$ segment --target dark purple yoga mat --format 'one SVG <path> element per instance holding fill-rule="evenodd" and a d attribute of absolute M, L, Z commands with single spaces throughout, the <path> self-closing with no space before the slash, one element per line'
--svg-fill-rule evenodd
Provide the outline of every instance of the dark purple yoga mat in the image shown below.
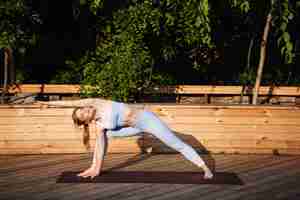
<path fill-rule="evenodd" d="M 112 171 L 104 172 L 99 176 L 93 178 L 95 179 L 78 177 L 77 175 L 79 172 L 68 171 L 63 173 L 57 178 L 57 183 L 149 183 L 172 184 L 222 184 L 243 185 L 242 181 L 236 174 L 232 173 L 220 172 L 214 173 L 213 179 L 207 180 L 203 178 L 203 173 L 195 172 L 174 172 L 152 171 Z"/>

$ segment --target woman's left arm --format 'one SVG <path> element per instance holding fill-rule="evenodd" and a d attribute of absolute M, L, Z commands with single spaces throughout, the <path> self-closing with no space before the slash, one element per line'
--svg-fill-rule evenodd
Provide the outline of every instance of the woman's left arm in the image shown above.
<path fill-rule="evenodd" d="M 107 138 L 103 128 L 102 130 L 97 131 L 95 147 L 93 157 L 93 161 L 91 167 L 86 170 L 78 175 L 78 176 L 85 177 L 83 178 L 89 177 L 93 178 L 101 173 L 101 170 L 103 165 L 103 161 L 106 154 L 107 148 Z"/>
<path fill-rule="evenodd" d="M 96 136 L 96 141 L 94 153 L 93 158 L 92 167 L 96 168 L 99 172 L 100 174 L 103 164 L 104 158 L 107 152 L 107 137 L 105 132 L 104 129 L 100 129 L 100 131 L 96 131 L 99 133 Z"/>

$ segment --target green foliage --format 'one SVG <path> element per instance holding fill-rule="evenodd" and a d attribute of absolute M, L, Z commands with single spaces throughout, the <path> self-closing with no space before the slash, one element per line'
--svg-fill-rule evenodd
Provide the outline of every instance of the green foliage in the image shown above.
<path fill-rule="evenodd" d="M 293 10 L 290 5 L 289 0 L 282 0 L 280 1 L 276 1 L 273 8 L 274 24 L 275 27 L 277 27 L 276 32 L 278 38 L 277 42 L 280 49 L 281 49 L 281 53 L 284 57 L 284 60 L 286 64 L 288 64 L 292 63 L 295 56 L 293 51 L 294 47 L 288 28 L 288 26 L 293 19 L 294 17 Z"/>
<path fill-rule="evenodd" d="M 250 1 L 248 0 L 230 0 L 231 6 L 234 8 L 238 8 L 242 13 L 246 13 L 250 11 Z"/>
<path fill-rule="evenodd" d="M 1 0 L 0 3 L 0 48 L 10 48 L 14 51 L 14 55 L 17 55 L 18 60 L 15 62 L 21 65 L 24 63 L 20 63 L 23 61 L 26 50 L 32 46 L 37 44 L 39 39 L 40 35 L 34 32 L 34 27 L 42 24 L 39 14 L 33 11 L 29 1 L 23 0 Z M 24 69 L 16 65 L 16 82 L 19 83 L 23 81 L 28 78 L 28 74 L 25 73 Z"/>
<path fill-rule="evenodd" d="M 209 18 L 209 7 L 208 0 L 201 0 L 203 1 L 195 0 L 191 1 L 180 1 L 182 5 L 178 4 L 181 8 L 178 13 L 178 17 L 176 20 L 177 24 L 177 28 L 184 37 L 177 37 L 176 41 L 190 46 L 201 45 L 207 45 L 207 46 L 211 45 L 211 40 Z"/>
<path fill-rule="evenodd" d="M 253 85 L 255 84 L 256 76 L 256 71 L 252 68 L 250 68 L 239 74 L 239 83 L 243 85 Z"/>
<path fill-rule="evenodd" d="M 149 56 L 149 52 L 145 46 L 140 46 L 137 38 L 133 38 L 133 37 L 124 33 L 120 37 L 118 41 L 112 42 L 105 46 L 99 46 L 96 50 L 96 54 L 90 62 L 85 65 L 83 83 L 86 85 L 91 85 L 96 87 L 92 89 L 86 88 L 85 94 L 90 95 L 94 95 L 112 98 L 112 99 L 117 100 L 128 101 L 130 96 L 143 86 L 146 82 L 142 82 L 148 78 L 146 76 L 149 72 L 151 64 L 151 57 Z"/>
<path fill-rule="evenodd" d="M 5 1 L 1 1 L 0 6 L 0 17 L 1 21 L 0 26 L 0 48 L 7 47 L 9 47 L 16 42 L 16 34 L 18 33 L 16 25 L 12 23 L 18 16 L 22 16 L 24 12 L 24 8 L 23 1 L 19 0 L 13 0 L 11 1 L 7 0 Z"/>
<path fill-rule="evenodd" d="M 60 83 L 75 83 L 80 81 L 84 85 L 91 85 L 95 87 L 84 87 L 84 94 L 88 96 L 101 96 L 117 100 L 128 101 L 134 96 L 158 84 L 167 84 L 174 83 L 173 77 L 167 73 L 164 67 L 169 66 L 179 60 L 187 67 L 193 67 L 199 71 L 199 77 L 210 76 L 215 76 L 211 63 L 218 57 L 225 60 L 223 50 L 229 46 L 236 51 L 238 40 L 249 40 L 257 35 L 261 35 L 266 13 L 268 12 L 270 2 L 243 0 L 234 0 L 224 1 L 222 6 L 214 5 L 214 1 L 202 0 L 134 0 L 118 1 L 118 6 L 107 0 L 78 0 L 78 8 L 85 12 L 85 8 L 89 7 L 91 13 L 84 13 L 89 15 L 93 12 L 93 17 L 97 19 L 93 30 L 97 30 L 97 44 L 95 49 L 91 50 L 79 59 L 66 61 L 67 67 L 61 68 L 51 82 Z M 0 5 L 0 47 L 12 47 L 23 53 L 32 45 L 38 44 L 42 33 L 34 32 L 42 22 L 38 13 L 34 12 L 28 0 L 1 0 Z M 273 44 L 275 37 L 286 63 L 293 63 L 295 59 L 295 48 L 291 25 L 295 25 L 295 16 L 299 14 L 300 1 L 278 0 L 273 0 L 272 15 L 274 20 L 270 35 L 271 41 L 267 44 Z M 239 75 L 242 83 L 248 83 L 254 80 L 255 74 L 253 69 L 248 69 Z M 215 46 L 213 38 L 217 34 L 212 29 L 218 30 L 220 47 Z M 252 59 L 257 61 L 258 50 L 254 48 Z M 225 20 L 219 19 L 228 11 L 230 17 Z M 19 80 L 26 79 L 25 75 L 20 73 Z M 232 76 L 239 74 L 236 67 Z M 239 63 L 229 61 L 229 65 Z M 273 73 L 285 77 L 280 72 Z M 246 23 L 251 23 L 251 30 Z M 243 56 L 242 52 L 237 55 Z M 232 69 L 226 68 L 227 72 Z M 263 9 L 259 9 L 263 4 Z"/>
<path fill-rule="evenodd" d="M 270 29 L 271 33 L 269 33 L 277 38 L 277 45 L 280 50 L 282 56 L 285 64 L 289 64 L 293 63 L 295 57 L 294 46 L 294 40 L 291 36 L 289 27 L 294 21 L 294 16 L 298 14 L 296 10 L 299 3 L 299 1 L 294 3 L 289 0 L 271 0 L 269 3 L 269 10 L 264 11 L 266 16 L 271 10 L 272 16 L 272 28 Z M 256 2 L 244 0 L 231 0 L 232 6 L 240 9 L 244 13 L 251 11 L 251 8 L 258 8 L 261 2 Z M 247 81 L 252 82 L 255 76 L 252 69 L 250 72 L 249 70 L 244 72 L 240 76 L 240 81 L 243 82 Z M 278 75 L 280 70 L 274 66 L 273 80 L 275 76 L 279 79 L 283 79 Z M 266 74 L 265 78 L 269 77 Z M 261 32 L 258 34 L 262 34 L 262 30 Z"/>
<path fill-rule="evenodd" d="M 296 9 L 299 9 L 300 7 L 300 1 L 298 0 L 296 2 Z"/>
<path fill-rule="evenodd" d="M 17 48 L 22 51 L 29 45 L 33 45 L 37 42 L 38 36 L 32 30 L 32 26 L 37 25 L 42 23 L 42 22 L 38 14 L 33 12 L 30 7 L 25 0 L 2 0 L 0 3 L 0 48 L 6 47 Z"/>
<path fill-rule="evenodd" d="M 90 96 L 101 96 L 117 100 L 128 101 L 133 96 L 154 85 L 173 81 L 168 77 L 154 67 L 158 61 L 162 60 L 166 63 L 176 58 L 178 53 L 183 53 L 178 49 L 187 49 L 190 61 L 199 72 L 204 72 L 210 61 L 215 55 L 215 47 L 212 40 L 211 21 L 214 17 L 208 0 L 161 0 L 157 5 L 151 0 L 143 0 L 139 1 L 133 0 L 127 2 L 126 6 L 116 9 L 112 14 L 112 18 L 99 16 L 98 17 L 99 24 L 97 28 L 101 37 L 96 50 L 91 52 L 86 56 L 82 58 L 79 65 L 75 63 L 71 63 L 72 66 L 77 66 L 74 74 L 78 74 L 81 70 L 83 72 L 82 81 L 82 85 L 91 85 L 95 87 L 85 87 L 84 94 Z M 292 41 L 288 32 L 288 23 L 292 18 L 291 11 L 286 4 L 288 0 L 277 2 L 273 9 L 273 13 L 277 16 L 275 23 L 280 25 L 274 27 L 278 36 L 278 43 L 287 62 L 291 62 L 293 55 L 293 46 Z M 262 5 L 258 2 L 246 0 L 230 0 L 229 3 L 233 9 L 238 9 L 241 16 L 246 14 L 251 11 L 254 12 L 254 8 Z M 254 83 L 256 74 L 254 69 L 249 69 L 239 75 L 241 83 Z M 105 9 L 103 0 L 84 1 L 83 2 L 88 3 L 91 10 L 95 15 L 100 9 Z M 281 10 L 282 14 L 275 12 Z"/>
<path fill-rule="evenodd" d="M 69 84 L 75 84 L 80 83 L 83 79 L 83 72 L 85 64 L 87 64 L 89 61 L 89 56 L 87 55 L 85 55 L 80 58 L 81 59 L 73 60 L 67 60 L 66 63 L 66 67 L 63 68 L 57 71 L 55 76 L 51 79 L 50 83 Z"/>
<path fill-rule="evenodd" d="M 104 0 L 80 0 L 80 4 L 82 5 L 88 3 L 89 5 L 89 7 L 92 13 L 96 15 L 98 10 L 102 8 L 103 6 Z"/>
<path fill-rule="evenodd" d="M 118 10 L 113 13 L 112 19 L 98 17 L 101 22 L 100 32 L 102 37 L 95 51 L 89 53 L 88 58 L 81 58 L 87 61 L 83 66 L 83 77 L 82 84 L 88 87 L 83 87 L 84 95 L 89 96 L 100 96 L 115 99 L 113 100 L 129 101 L 130 98 L 151 87 L 157 84 L 172 82 L 171 76 L 164 76 L 158 71 L 154 70 L 154 66 L 155 60 L 164 59 L 166 62 L 176 56 L 177 48 L 181 46 L 192 47 L 207 46 L 211 45 L 209 19 L 209 8 L 207 0 L 197 1 L 199 0 L 173 1 L 169 0 L 161 1 L 159 6 L 153 4 L 153 0 L 145 0 L 141 1 L 133 1 L 124 8 Z"/>
<path fill-rule="evenodd" d="M 293 20 L 295 11 L 294 11 L 297 7 L 298 2 L 296 2 L 296 8 L 292 8 L 292 3 L 288 0 L 271 0 L 271 8 L 270 8 L 272 12 L 273 22 L 272 30 L 274 30 L 277 35 L 278 40 L 277 43 L 286 64 L 291 64 L 295 56 L 293 52 L 294 47 L 292 39 L 291 39 L 289 31 L 288 26 L 291 22 Z M 260 2 L 252 2 L 248 0 L 230 0 L 231 3 L 233 7 L 239 8 L 242 12 L 242 13 L 246 13 L 250 11 L 250 9 L 256 7 L 260 6 Z M 266 13 L 268 12 L 267 10 Z"/>
<path fill-rule="evenodd" d="M 149 49 L 143 40 L 146 34 L 151 33 L 157 34 L 159 27 L 159 14 L 156 9 L 152 9 L 151 4 L 147 4 L 147 2 L 134 6 L 130 5 L 127 10 L 118 10 L 113 16 L 113 20 L 104 27 L 103 32 L 105 36 L 102 41 L 93 53 L 90 54 L 89 60 L 84 66 L 84 78 L 82 82 L 85 85 L 90 85 L 95 87 L 84 87 L 84 94 L 90 96 L 100 96 L 114 99 L 115 100 L 129 101 L 129 98 L 136 94 L 140 90 L 148 86 L 151 77 L 153 61 Z"/>

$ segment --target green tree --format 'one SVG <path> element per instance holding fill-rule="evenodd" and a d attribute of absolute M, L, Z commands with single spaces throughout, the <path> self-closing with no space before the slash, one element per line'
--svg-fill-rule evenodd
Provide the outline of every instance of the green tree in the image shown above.
<path fill-rule="evenodd" d="M 37 26 L 42 23 L 41 19 L 38 13 L 33 11 L 29 1 L 23 0 L 4 0 L 0 2 L 0 20 L 1 18 L 0 27 L 0 48 L 7 47 L 18 49 L 23 52 L 25 47 L 30 44 L 36 44 L 38 35 L 32 30 L 34 30 L 33 26 Z"/>
<path fill-rule="evenodd" d="M 273 34 L 277 39 L 277 44 L 280 49 L 285 64 L 291 64 L 294 60 L 295 54 L 294 49 L 294 45 L 295 39 L 293 40 L 290 35 L 288 26 L 292 23 L 297 10 L 299 6 L 299 1 L 283 0 L 270 0 L 268 3 L 268 8 L 264 14 L 263 18 L 266 19 L 264 30 L 259 34 L 262 34 L 261 41 L 261 45 L 259 62 L 255 84 L 253 101 L 252 103 L 255 104 L 257 103 L 257 98 L 265 62 L 266 52 L 266 46 L 268 43 L 267 39 L 270 31 L 271 30 Z M 256 2 L 245 0 L 232 0 L 231 2 L 233 7 L 237 7 L 243 12 L 247 13 L 252 9 L 260 6 L 261 2 Z M 272 26 L 272 29 L 269 27 Z"/>
<path fill-rule="evenodd" d="M 154 70 L 155 61 L 160 60 L 168 61 L 176 55 L 178 48 L 184 47 L 192 49 L 211 45 L 209 18 L 209 5 L 207 0 L 193 0 L 177 1 L 173 0 L 155 1 L 150 0 L 136 1 L 127 1 L 126 5 L 112 12 L 112 17 L 103 16 L 99 16 L 98 21 L 100 39 L 97 44 L 97 48 L 93 52 L 89 52 L 83 59 L 86 61 L 83 68 L 84 75 L 82 81 L 83 85 L 90 85 L 95 87 L 83 87 L 85 95 L 94 95 L 106 97 L 118 100 L 127 101 L 133 96 L 151 87 L 154 83 L 158 83 L 166 79 L 158 72 Z M 95 14 L 105 8 L 105 1 L 88 1 L 82 3 L 88 3 Z M 197 65 L 197 59 L 194 64 Z"/>
<path fill-rule="evenodd" d="M 20 56 L 17 56 L 21 59 L 22 55 L 24 55 L 26 50 L 31 46 L 36 44 L 38 41 L 39 35 L 34 31 L 35 27 L 39 26 L 42 22 L 40 17 L 38 13 L 33 11 L 30 1 L 22 0 L 2 0 L 0 3 L 0 48 L 8 48 L 16 54 Z"/>

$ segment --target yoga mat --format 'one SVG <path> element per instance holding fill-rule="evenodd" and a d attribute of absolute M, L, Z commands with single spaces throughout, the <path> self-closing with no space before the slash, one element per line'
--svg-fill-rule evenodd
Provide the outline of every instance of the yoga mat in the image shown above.
<path fill-rule="evenodd" d="M 92 179 L 79 177 L 76 175 L 80 172 L 65 171 L 58 178 L 56 182 L 59 183 L 149 183 L 172 184 L 222 184 L 243 185 L 242 180 L 234 173 L 219 172 L 215 173 L 213 179 L 207 179 L 209 180 L 203 178 L 203 173 L 195 172 L 174 172 L 152 171 L 116 171 L 102 172 L 101 175 L 97 176 Z"/>

